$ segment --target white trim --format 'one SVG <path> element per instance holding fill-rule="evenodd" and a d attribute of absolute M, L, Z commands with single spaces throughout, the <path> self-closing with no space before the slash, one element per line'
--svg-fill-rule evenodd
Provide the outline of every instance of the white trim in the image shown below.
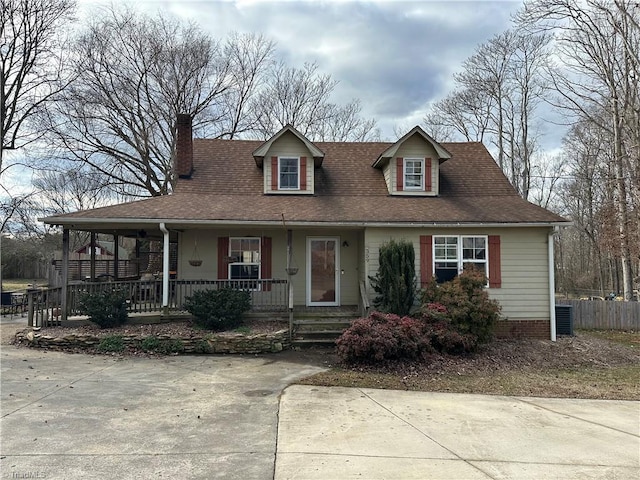
<path fill-rule="evenodd" d="M 340 237 L 328 236 L 306 236 L 306 243 L 306 306 L 340 306 L 340 274 L 341 270 L 340 263 Z M 318 240 L 335 241 L 335 266 L 334 264 L 335 272 L 334 279 L 335 301 L 331 302 L 311 302 L 311 269 L 312 265 L 311 256 L 312 251 L 311 246 L 311 241 Z"/>
<path fill-rule="evenodd" d="M 408 157 L 403 159 L 403 191 L 425 191 L 425 157 Z M 407 186 L 407 161 L 420 162 L 422 174 L 421 175 L 421 182 L 420 186 Z"/>
<path fill-rule="evenodd" d="M 111 218 L 97 219 L 77 218 L 67 218 L 45 217 L 37 220 L 52 225 L 66 226 L 71 229 L 78 229 L 87 228 L 93 225 L 109 225 L 110 230 L 114 228 L 112 224 L 135 225 L 138 229 L 147 226 L 154 227 L 160 222 L 172 225 L 172 228 L 180 228 L 180 226 L 216 226 L 220 225 L 261 226 L 274 226 L 281 227 L 282 223 L 281 217 L 277 220 L 270 221 L 258 220 L 211 220 L 205 219 L 191 220 L 171 218 L 158 219 L 136 218 Z M 419 222 L 341 222 L 299 221 L 287 220 L 287 226 L 314 227 L 325 227 L 329 228 L 342 227 L 409 228 L 512 228 L 535 227 L 565 227 L 573 225 L 573 222 L 521 222 L 497 223 L 493 222 L 483 223 L 458 222 L 454 223 Z"/>
<path fill-rule="evenodd" d="M 556 341 L 556 326 L 555 303 L 555 290 L 554 257 L 554 236 L 557 231 L 557 227 L 554 227 L 548 235 L 548 253 L 549 287 L 550 317 L 550 335 L 551 341 Z"/>
<path fill-rule="evenodd" d="M 300 186 L 301 166 L 300 157 L 292 156 L 279 156 L 277 164 L 278 164 L 277 174 L 278 182 L 278 190 L 287 191 L 291 191 L 300 190 Z M 295 188 L 291 187 L 282 187 L 280 182 L 281 182 L 281 160 L 297 160 L 297 185 Z"/>
<path fill-rule="evenodd" d="M 435 252 L 436 248 L 436 238 L 456 238 L 457 257 L 456 260 L 440 260 L 439 263 L 457 263 L 457 267 L 458 275 L 462 273 L 464 268 L 464 263 L 484 264 L 486 273 L 487 281 L 486 287 L 489 287 L 490 270 L 489 251 L 489 243 L 487 234 L 481 235 L 468 234 L 450 235 L 444 235 L 432 234 L 432 274 L 435 278 L 436 263 L 437 261 Z M 465 260 L 463 257 L 463 244 L 465 238 L 482 238 L 485 242 L 485 260 Z"/>
<path fill-rule="evenodd" d="M 232 240 L 249 240 L 258 241 L 258 262 L 228 262 L 227 269 L 228 267 L 227 279 L 232 280 L 244 281 L 257 280 L 262 280 L 262 237 L 230 236 L 229 239 L 229 244 L 227 254 L 231 258 L 232 246 Z M 234 265 L 248 265 L 258 265 L 258 279 L 236 279 L 232 278 L 231 272 Z"/>

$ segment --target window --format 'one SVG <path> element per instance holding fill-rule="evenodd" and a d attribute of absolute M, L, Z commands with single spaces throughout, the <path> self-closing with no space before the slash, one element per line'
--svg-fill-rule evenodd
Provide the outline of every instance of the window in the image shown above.
<path fill-rule="evenodd" d="M 404 158 L 404 190 L 424 190 L 424 159 L 418 158 Z"/>
<path fill-rule="evenodd" d="M 487 236 L 433 236 L 433 253 L 434 273 L 438 283 L 446 282 L 454 278 L 466 268 L 475 268 L 481 271 L 488 278 L 487 247 Z"/>
<path fill-rule="evenodd" d="M 260 238 L 235 238 L 233 237 L 229 239 L 229 274 L 228 278 L 235 280 L 256 280 L 260 279 Z"/>
<path fill-rule="evenodd" d="M 290 158 L 280 157 L 278 163 L 278 182 L 279 180 L 278 188 L 282 190 L 300 190 L 299 173 L 299 158 Z"/>

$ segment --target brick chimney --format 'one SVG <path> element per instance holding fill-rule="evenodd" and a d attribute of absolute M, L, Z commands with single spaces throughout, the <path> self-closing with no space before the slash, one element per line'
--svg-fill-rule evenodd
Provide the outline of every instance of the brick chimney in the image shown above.
<path fill-rule="evenodd" d="M 190 115 L 186 114 L 178 114 L 176 124 L 176 143 L 175 162 L 174 167 L 177 178 L 190 178 L 193 171 L 193 151 L 192 128 L 192 119 Z"/>

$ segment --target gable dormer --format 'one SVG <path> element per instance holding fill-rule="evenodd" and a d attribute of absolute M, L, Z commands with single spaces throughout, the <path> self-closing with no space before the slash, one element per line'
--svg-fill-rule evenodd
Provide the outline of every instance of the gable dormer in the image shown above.
<path fill-rule="evenodd" d="M 303 135 L 290 125 L 287 125 L 253 152 L 256 163 L 263 171 L 264 194 L 313 194 L 315 182 L 314 173 L 315 167 L 321 166 L 325 154 Z"/>
<path fill-rule="evenodd" d="M 421 196 L 436 196 L 439 192 L 439 168 L 441 163 L 451 158 L 451 154 L 418 126 L 416 126 L 381 154 L 373 164 L 373 167 L 382 169 L 389 194 L 394 195 Z"/>

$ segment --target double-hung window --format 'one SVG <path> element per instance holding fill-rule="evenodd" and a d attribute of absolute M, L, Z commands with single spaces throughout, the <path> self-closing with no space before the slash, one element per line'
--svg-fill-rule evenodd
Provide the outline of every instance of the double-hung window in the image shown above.
<path fill-rule="evenodd" d="M 486 236 L 433 236 L 433 256 L 434 272 L 436 280 L 440 283 L 448 281 L 454 278 L 460 273 L 468 268 L 474 268 L 478 270 L 488 277 L 488 262 L 487 247 L 488 241 Z"/>
<path fill-rule="evenodd" d="M 424 158 L 404 158 L 404 190 L 424 190 Z"/>
<path fill-rule="evenodd" d="M 297 157 L 280 157 L 278 160 L 278 189 L 283 190 L 300 190 L 300 159 Z"/>
<path fill-rule="evenodd" d="M 232 280 L 256 280 L 260 279 L 260 251 L 261 245 L 260 238 L 246 237 L 231 237 L 229 240 L 229 274 L 228 278 Z M 247 282 L 246 288 L 255 288 L 255 282 Z"/>

